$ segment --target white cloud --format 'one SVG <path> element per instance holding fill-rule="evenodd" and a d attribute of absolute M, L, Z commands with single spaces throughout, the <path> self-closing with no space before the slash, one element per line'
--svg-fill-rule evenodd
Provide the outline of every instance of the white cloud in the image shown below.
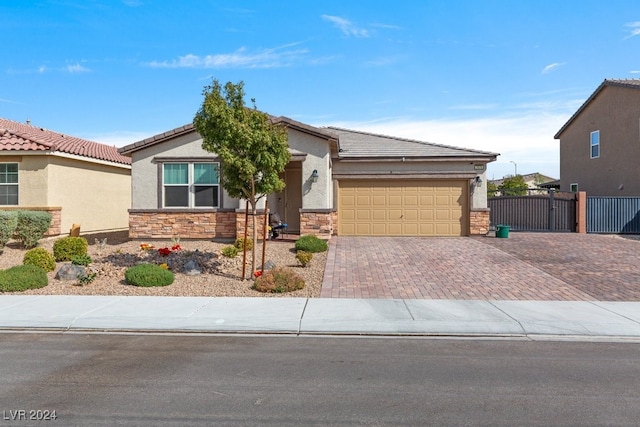
<path fill-rule="evenodd" d="M 537 111 L 522 112 L 522 114 L 473 119 L 450 119 L 414 120 L 403 118 L 387 118 L 371 122 L 335 122 L 321 124 L 387 135 L 402 137 L 439 144 L 491 152 L 500 154 L 495 162 L 489 163 L 487 175 L 489 179 L 498 179 L 515 172 L 512 161 L 518 165 L 518 173 L 525 174 L 536 172 L 559 179 L 559 141 L 554 139 L 555 134 L 570 116 L 569 112 L 551 114 Z"/>
<path fill-rule="evenodd" d="M 559 67 L 565 64 L 563 63 L 553 63 L 544 67 L 541 73 L 544 74 L 550 73 L 550 72 L 555 70 Z"/>
<path fill-rule="evenodd" d="M 370 33 L 366 29 L 358 27 L 350 21 L 346 19 L 341 17 L 324 14 L 320 16 L 325 20 L 331 22 L 347 36 L 352 36 L 360 38 L 364 38 L 369 37 Z"/>
<path fill-rule="evenodd" d="M 630 28 L 627 30 L 628 34 L 625 38 L 626 39 L 639 35 L 640 35 L 640 21 L 635 21 L 637 22 L 632 22 L 625 24 L 625 28 L 626 27 Z"/>
<path fill-rule="evenodd" d="M 65 71 L 69 72 L 70 73 L 89 72 L 91 70 L 87 68 L 78 63 L 75 64 L 70 64 L 66 66 Z"/>
<path fill-rule="evenodd" d="M 169 61 L 152 61 L 147 65 L 157 68 L 205 68 L 209 69 L 213 68 L 217 69 L 222 68 L 272 68 L 289 66 L 296 60 L 308 53 L 308 49 L 303 49 L 289 50 L 288 48 L 296 44 L 290 44 L 285 46 L 277 48 L 265 49 L 255 52 L 249 52 L 243 47 L 232 53 L 201 56 L 190 54 L 182 56 L 175 60 Z"/>

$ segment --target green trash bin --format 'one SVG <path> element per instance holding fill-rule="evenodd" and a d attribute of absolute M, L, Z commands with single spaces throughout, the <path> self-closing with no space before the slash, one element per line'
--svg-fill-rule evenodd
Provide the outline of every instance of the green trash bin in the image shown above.
<path fill-rule="evenodd" d="M 496 237 L 501 238 L 508 238 L 510 227 L 511 226 L 503 225 L 497 225 L 496 228 L 496 234 L 495 232 Z"/>

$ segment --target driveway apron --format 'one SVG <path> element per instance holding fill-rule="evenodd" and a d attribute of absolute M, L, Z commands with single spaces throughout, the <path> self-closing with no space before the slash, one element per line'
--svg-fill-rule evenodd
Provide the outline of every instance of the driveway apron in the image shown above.
<path fill-rule="evenodd" d="M 378 237 L 332 237 L 320 297 L 343 298 L 375 298 L 481 300 L 640 301 L 640 264 L 637 260 L 640 249 L 640 241 L 613 236 L 565 233 L 511 233 L 506 240 L 492 236 L 448 238 Z"/>

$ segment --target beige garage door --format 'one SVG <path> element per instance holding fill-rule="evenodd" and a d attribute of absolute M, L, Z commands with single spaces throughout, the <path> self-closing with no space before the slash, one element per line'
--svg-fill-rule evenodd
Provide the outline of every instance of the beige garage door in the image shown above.
<path fill-rule="evenodd" d="M 345 180 L 340 180 L 339 185 L 338 227 L 339 235 L 348 236 L 460 236 L 468 235 L 468 182 L 464 180 Z"/>

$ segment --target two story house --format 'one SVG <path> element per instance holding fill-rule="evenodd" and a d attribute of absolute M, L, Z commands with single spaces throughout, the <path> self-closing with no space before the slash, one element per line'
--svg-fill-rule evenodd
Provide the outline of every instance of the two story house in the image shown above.
<path fill-rule="evenodd" d="M 560 140 L 560 191 L 586 191 L 589 196 L 640 196 L 640 79 L 605 79 L 553 137 Z"/>

